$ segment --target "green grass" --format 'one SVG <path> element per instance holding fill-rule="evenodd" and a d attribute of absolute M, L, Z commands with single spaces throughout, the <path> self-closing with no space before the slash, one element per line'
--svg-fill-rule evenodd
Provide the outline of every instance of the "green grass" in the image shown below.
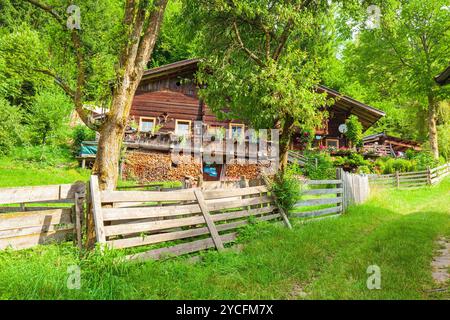
<path fill-rule="evenodd" d="M 78 181 L 87 181 L 91 170 L 85 170 L 78 168 L 77 162 L 72 156 L 70 150 L 65 147 L 38 146 L 36 147 L 16 147 L 10 156 L 0 157 L 0 187 L 28 186 L 72 183 Z"/>
<path fill-rule="evenodd" d="M 72 183 L 78 181 L 87 181 L 89 178 L 90 170 L 89 170 L 72 167 L 59 166 L 42 168 L 33 166 L 32 164 L 19 162 L 12 162 L 9 160 L 0 159 L 0 187 L 28 186 Z"/>
<path fill-rule="evenodd" d="M 287 230 L 280 224 L 263 224 L 253 225 L 242 230 L 239 242 L 244 244 L 242 252 L 230 251 L 219 254 L 213 251 L 202 253 L 203 260 L 197 264 L 181 258 L 158 262 L 134 263 L 118 263 L 117 259 L 124 251 L 109 251 L 102 255 L 94 253 L 80 260 L 75 249 L 69 244 L 44 246 L 18 252 L 6 251 L 0 253 L 0 298 L 7 299 L 446 299 L 450 296 L 450 292 L 428 293 L 438 286 L 432 282 L 430 265 L 436 245 L 436 239 L 441 236 L 450 237 L 450 178 L 438 186 L 412 190 L 391 190 L 377 191 L 371 200 L 363 205 L 352 207 L 343 217 L 303 224 L 298 220 L 293 220 L 293 230 Z M 67 267 L 74 264 L 81 266 L 81 290 L 67 290 Z M 366 286 L 368 266 L 376 264 L 381 268 L 381 290 L 369 290 Z"/>

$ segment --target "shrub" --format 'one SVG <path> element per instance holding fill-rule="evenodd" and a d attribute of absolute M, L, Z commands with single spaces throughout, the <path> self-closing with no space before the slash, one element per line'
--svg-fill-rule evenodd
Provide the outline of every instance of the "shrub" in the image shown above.
<path fill-rule="evenodd" d="M 362 136 L 363 127 L 357 116 L 353 115 L 351 115 L 346 121 L 347 128 L 347 132 L 345 134 L 346 137 L 352 142 L 353 146 L 359 147 L 362 143 L 363 135 Z"/>
<path fill-rule="evenodd" d="M 299 181 L 295 176 L 295 170 L 289 168 L 284 172 L 279 172 L 275 178 L 271 186 L 271 190 L 277 198 L 278 203 L 285 211 L 287 213 L 293 208 L 295 204 L 298 200 L 300 196 L 301 186 Z"/>
<path fill-rule="evenodd" d="M 29 146 L 14 148 L 12 154 L 14 160 L 24 161 L 37 164 L 42 167 L 60 165 L 66 165 L 72 161 L 71 153 L 68 147 L 64 146 L 44 145 L 38 146 Z"/>
<path fill-rule="evenodd" d="M 415 171 L 416 169 L 415 163 L 413 161 L 405 159 L 390 159 L 386 161 L 383 171 L 384 174 L 391 174 L 397 172 L 395 171 L 404 172 Z"/>
<path fill-rule="evenodd" d="M 35 144 L 56 144 L 62 142 L 67 136 L 68 132 L 68 128 L 67 124 L 72 107 L 70 100 L 63 94 L 48 91 L 44 91 L 37 95 L 27 114 L 30 132 L 31 142 Z"/>
<path fill-rule="evenodd" d="M 81 146 L 82 141 L 88 141 L 95 140 L 96 135 L 95 131 L 91 130 L 87 126 L 83 125 L 78 125 L 73 129 L 72 133 L 72 137 L 73 141 L 72 146 L 73 151 L 76 155 L 79 151 Z"/>
<path fill-rule="evenodd" d="M 422 151 L 418 152 L 413 150 L 407 150 L 406 153 L 406 158 L 415 163 L 415 167 L 419 170 L 424 170 L 428 168 L 428 167 L 432 168 L 437 166 L 439 165 L 439 161 L 433 158 L 432 154 L 431 153 L 426 151 Z"/>
<path fill-rule="evenodd" d="M 328 153 L 324 152 L 305 152 L 304 156 L 307 160 L 305 165 L 303 168 L 303 174 L 313 180 L 317 180 L 332 179 L 335 177 L 336 171 L 331 157 Z"/>
<path fill-rule="evenodd" d="M 17 107 L 9 105 L 9 102 L 1 98 L 0 99 L 0 110 L 1 108 L 0 117 L 0 155 L 4 155 L 8 154 L 12 151 L 13 147 L 22 142 L 23 142 L 23 132 L 22 128 L 21 123 L 23 117 L 21 111 Z"/>

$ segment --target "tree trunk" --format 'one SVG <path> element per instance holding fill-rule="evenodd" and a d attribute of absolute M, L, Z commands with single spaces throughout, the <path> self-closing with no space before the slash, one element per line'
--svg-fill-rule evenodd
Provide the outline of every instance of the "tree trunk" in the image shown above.
<path fill-rule="evenodd" d="M 285 119 L 283 126 L 280 133 L 280 141 L 279 145 L 280 151 L 279 149 L 280 159 L 280 171 L 283 172 L 285 171 L 288 165 L 288 153 L 290 149 L 291 144 L 292 132 L 294 121 L 293 117 L 292 117 L 288 115 Z"/>
<path fill-rule="evenodd" d="M 131 45 L 124 50 L 120 59 L 123 70 L 123 75 L 119 79 L 118 84 L 114 91 L 111 107 L 106 119 L 100 130 L 100 137 L 96 159 L 93 170 L 94 174 L 98 175 L 99 179 L 99 186 L 101 190 L 113 190 L 116 186 L 118 178 L 119 168 L 120 152 L 124 134 L 132 103 L 135 93 L 143 75 L 145 66 L 150 59 L 163 19 L 164 13 L 168 0 L 157 0 L 151 13 L 147 26 L 144 26 L 143 21 L 145 14 L 140 15 L 135 23 L 137 27 L 131 37 L 136 41 L 130 41 Z M 145 28 L 144 36 L 140 36 L 143 27 Z"/>
<path fill-rule="evenodd" d="M 430 94 L 428 97 L 428 117 L 429 135 L 429 139 L 431 150 L 433 156 L 436 160 L 439 159 L 438 137 L 436 123 L 437 121 L 436 108 L 437 110 L 436 103 L 434 100 L 434 97 Z"/>

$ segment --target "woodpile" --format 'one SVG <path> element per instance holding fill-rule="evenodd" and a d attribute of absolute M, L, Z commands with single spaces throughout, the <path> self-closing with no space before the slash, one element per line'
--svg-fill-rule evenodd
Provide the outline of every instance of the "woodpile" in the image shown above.
<path fill-rule="evenodd" d="M 256 164 L 229 164 L 227 165 L 226 166 L 226 170 L 225 174 L 226 178 L 237 179 L 238 179 L 243 176 L 247 179 L 256 179 L 260 174 L 260 166 Z"/>
<path fill-rule="evenodd" d="M 190 176 L 197 177 L 201 172 L 201 165 L 193 160 L 192 156 L 178 156 L 172 160 L 172 154 L 151 152 L 129 152 L 126 154 L 123 174 L 125 179 L 132 179 L 141 182 L 170 181 L 177 181 L 184 180 L 184 176 Z"/>

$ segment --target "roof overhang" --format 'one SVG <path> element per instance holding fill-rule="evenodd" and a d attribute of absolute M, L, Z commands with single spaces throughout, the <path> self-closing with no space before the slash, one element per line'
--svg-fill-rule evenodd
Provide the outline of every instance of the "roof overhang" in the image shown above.
<path fill-rule="evenodd" d="M 450 66 L 448 66 L 442 73 L 435 77 L 435 81 L 440 85 L 442 86 L 445 85 L 450 84 Z"/>
<path fill-rule="evenodd" d="M 337 91 L 322 85 L 318 87 L 318 92 L 326 92 L 329 97 L 333 98 L 335 102 L 331 109 L 337 111 L 345 113 L 349 115 L 356 115 L 363 126 L 364 130 L 366 130 L 384 116 L 386 115 L 385 112 L 367 105 L 348 96 L 342 94 Z"/>
<path fill-rule="evenodd" d="M 195 72 L 197 69 L 198 62 L 200 62 L 200 59 L 187 59 L 189 60 L 184 60 L 169 64 L 154 68 L 144 71 L 143 75 L 142 80 L 146 80 L 159 78 L 169 76 L 176 74 L 182 74 L 186 72 Z"/>

